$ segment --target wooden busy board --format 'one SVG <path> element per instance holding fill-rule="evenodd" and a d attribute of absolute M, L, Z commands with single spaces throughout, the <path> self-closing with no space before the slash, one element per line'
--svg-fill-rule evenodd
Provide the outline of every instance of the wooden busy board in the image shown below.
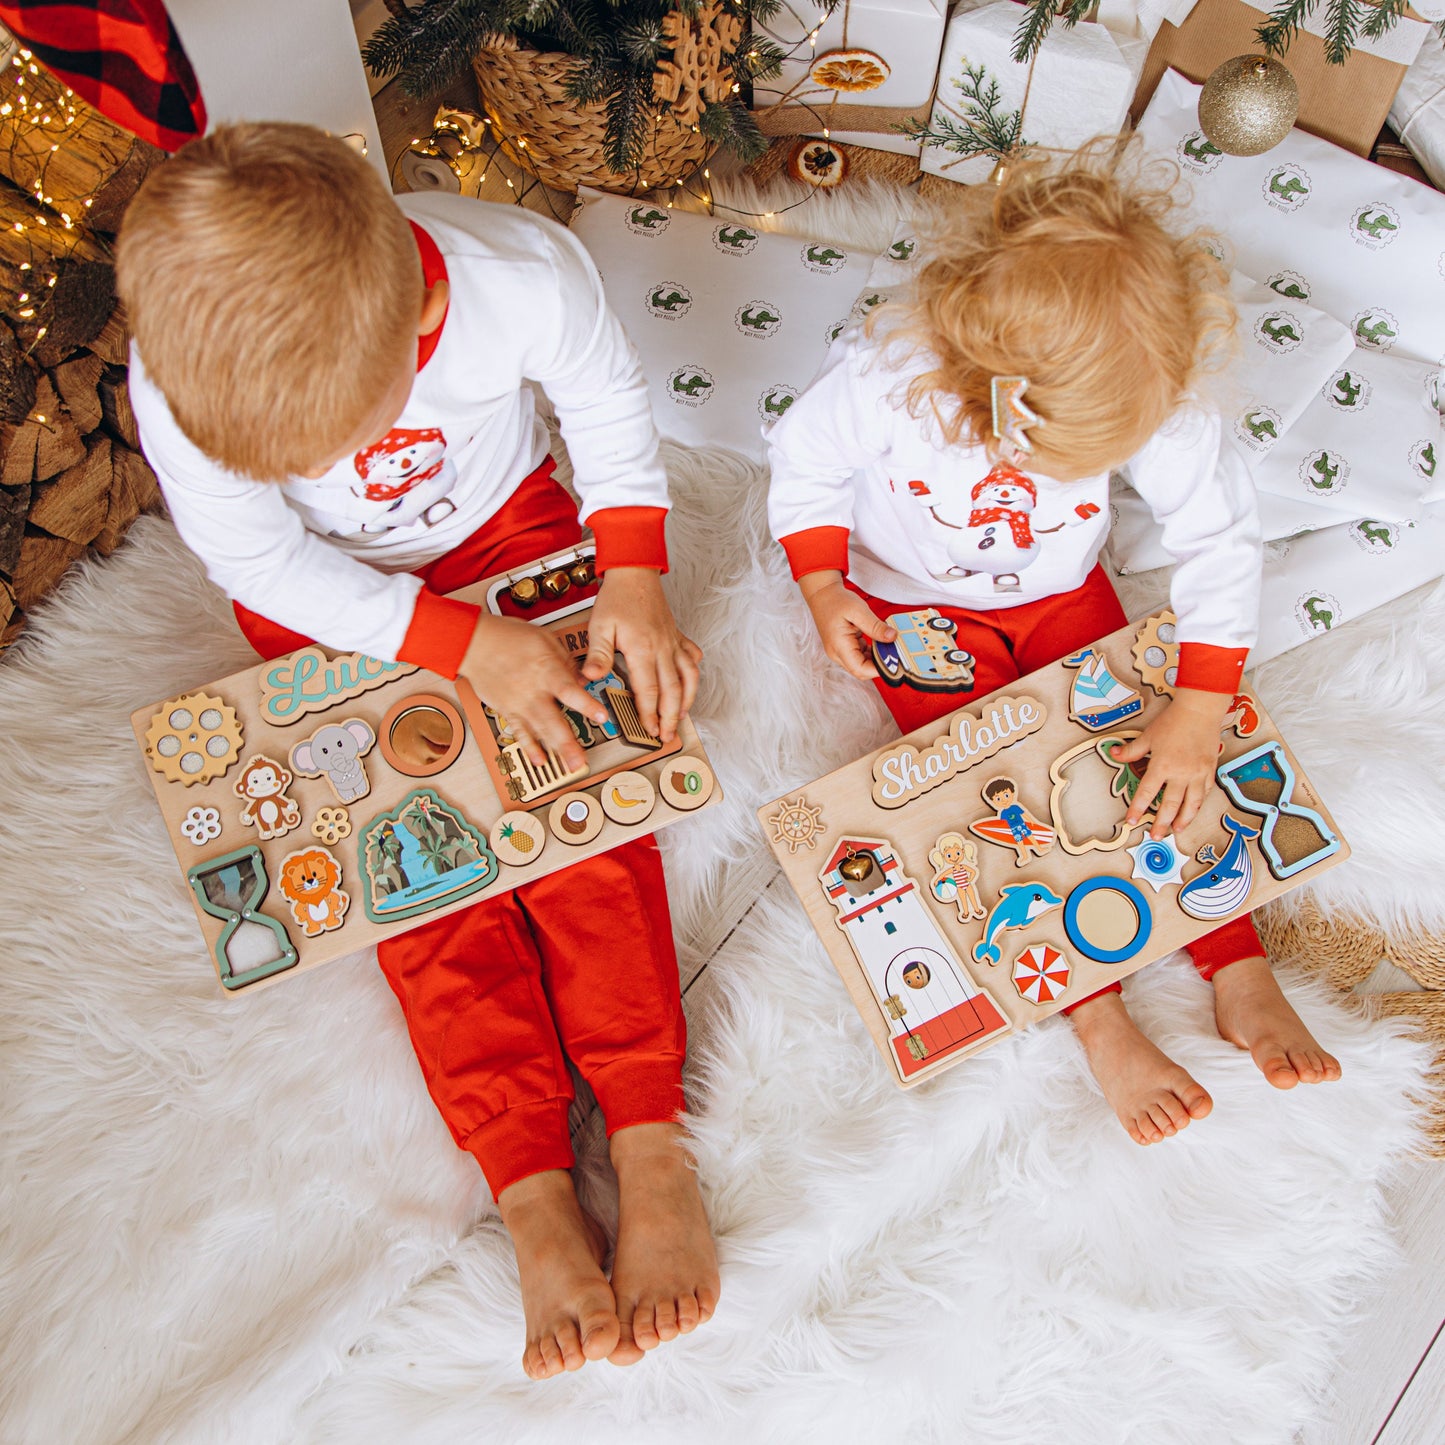
<path fill-rule="evenodd" d="M 589 691 L 608 711 L 605 725 L 567 714 L 587 758 L 585 769 L 567 775 L 555 755 L 538 767 L 465 681 L 452 682 L 415 667 L 311 646 L 137 711 L 131 721 L 222 986 L 232 990 L 263 986 L 653 832 L 721 800 L 720 790 L 692 723 L 685 719 L 673 744 L 664 747 L 641 726 L 623 658 Z M 581 545 L 452 594 L 549 629 L 579 666 L 588 648 L 588 622 L 597 591 L 592 547 Z"/>
<path fill-rule="evenodd" d="M 898 1084 L 909 1088 L 1015 1029 L 1026 1028 L 1345 860 L 1350 850 L 1264 708 L 1247 692 L 1234 698 L 1222 735 L 1216 786 L 1189 827 L 1158 843 L 1123 822 L 1139 773 L 1111 755 L 1167 706 L 1179 657 L 1172 614 L 1163 612 L 1001 689 L 954 712 L 758 810 L 769 841 Z M 878 657 L 881 673 L 940 689 L 969 661 L 951 642 L 946 619 L 926 609 L 890 619 L 909 642 Z"/>

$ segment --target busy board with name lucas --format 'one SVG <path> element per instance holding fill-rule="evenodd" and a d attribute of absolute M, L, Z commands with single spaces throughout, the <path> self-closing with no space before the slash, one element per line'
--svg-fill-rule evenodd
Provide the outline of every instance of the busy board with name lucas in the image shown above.
<path fill-rule="evenodd" d="M 956 689 L 960 709 L 762 807 L 758 814 L 774 850 L 897 1084 L 909 1088 L 1017 1029 L 1028 1027 L 1343 861 L 1350 850 L 1266 711 L 1248 690 L 1234 697 L 1221 734 L 1215 787 L 1190 826 L 1154 840 L 1152 813 L 1131 828 L 1125 818 L 1145 765 L 1119 761 L 1116 749 L 1139 734 L 1171 697 L 1179 651 L 1170 612 L 1136 622 L 980 700 L 968 695 L 971 669 L 954 647 L 946 620 L 926 609 L 889 618 L 900 637 L 875 659 L 890 684 Z"/>
<path fill-rule="evenodd" d="M 586 762 L 570 771 L 553 752 L 538 762 L 464 679 L 452 682 L 409 665 L 311 646 L 136 711 L 132 724 L 219 980 L 231 992 L 266 985 L 683 819 L 720 801 L 721 791 L 690 719 L 667 746 L 644 727 L 621 654 L 604 678 L 584 684 L 606 720 L 565 712 Z M 453 595 L 550 630 L 580 669 L 588 649 L 588 622 L 597 593 L 594 550 L 586 543 L 475 584 Z"/>

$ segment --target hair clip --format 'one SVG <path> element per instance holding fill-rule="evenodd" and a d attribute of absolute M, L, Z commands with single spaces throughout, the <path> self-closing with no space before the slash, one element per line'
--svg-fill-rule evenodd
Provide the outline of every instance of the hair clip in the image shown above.
<path fill-rule="evenodd" d="M 991 381 L 992 428 L 995 439 L 1002 441 L 1015 460 L 1030 453 L 1033 449 L 1026 432 L 1029 427 L 1044 424 L 1041 418 L 1027 406 L 1022 397 L 1030 384 L 1028 378 L 1023 376 L 996 376 Z"/>

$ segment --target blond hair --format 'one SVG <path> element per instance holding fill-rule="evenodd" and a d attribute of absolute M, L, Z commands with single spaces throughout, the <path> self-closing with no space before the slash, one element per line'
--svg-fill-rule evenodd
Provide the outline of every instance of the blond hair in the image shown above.
<path fill-rule="evenodd" d="M 969 188 L 963 208 L 935 221 L 913 301 L 873 315 L 893 317 L 890 337 L 927 359 L 906 385 L 907 406 L 915 417 L 933 416 L 949 444 L 978 443 L 999 455 L 992 431 L 991 382 L 994 375 L 1029 377 L 1026 403 L 1045 423 L 1029 430 L 1032 467 L 1066 476 L 1091 475 L 1122 463 L 1136 452 L 1229 352 L 1235 319 L 1226 272 L 1212 251 L 1213 237 L 1171 229 L 1177 172 L 1152 178 L 1133 160 L 1131 147 L 1104 137 L 1061 162 L 1030 153 L 1010 164 L 1000 184 Z"/>
<path fill-rule="evenodd" d="M 258 480 L 281 480 L 329 462 L 355 439 L 415 338 L 423 288 L 419 255 L 408 225 L 374 168 L 343 142 L 305 125 L 271 123 L 226 125 L 187 145 L 148 177 L 128 210 L 117 246 L 117 284 L 141 358 L 183 432 L 214 461 Z"/>

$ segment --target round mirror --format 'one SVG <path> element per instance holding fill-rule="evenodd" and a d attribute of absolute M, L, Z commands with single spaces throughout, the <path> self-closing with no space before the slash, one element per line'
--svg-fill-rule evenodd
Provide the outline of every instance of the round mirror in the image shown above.
<path fill-rule="evenodd" d="M 456 707 L 442 697 L 432 694 L 415 694 L 396 703 L 384 717 L 379 735 L 379 744 L 384 758 L 391 767 L 407 776 L 426 777 L 439 773 L 452 764 L 460 753 L 465 736 L 464 723 Z"/>

